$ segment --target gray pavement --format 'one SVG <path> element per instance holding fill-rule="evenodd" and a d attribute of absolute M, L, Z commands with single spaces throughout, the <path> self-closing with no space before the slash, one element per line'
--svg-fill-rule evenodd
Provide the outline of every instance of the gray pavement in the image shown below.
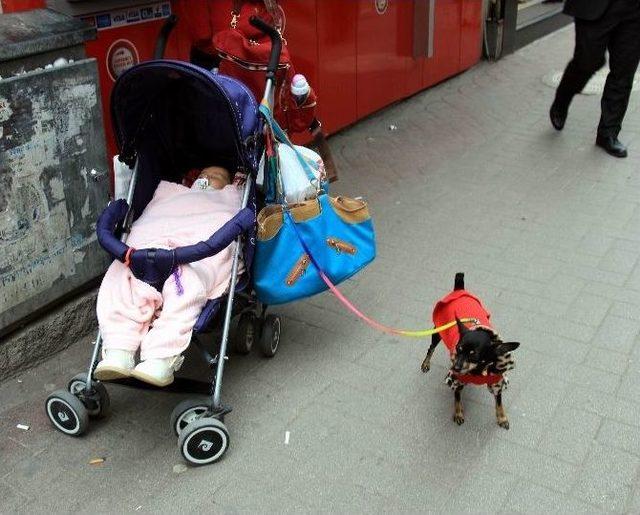
<path fill-rule="evenodd" d="M 89 341 L 82 341 L 38 367 L 0 385 L 0 512 L 146 512 L 159 511 L 300 512 L 311 511 L 640 512 L 640 381 L 640 114 L 640 98 L 634 94 L 621 138 L 630 144 L 630 158 L 618 161 L 593 146 L 600 104 L 597 96 L 577 97 L 563 134 L 551 130 L 546 113 L 553 94 L 541 77 L 566 65 L 574 38 L 570 29 L 555 34 L 495 64 L 485 64 L 368 119 L 330 140 L 342 173 L 336 191 L 368 197 L 374 214 L 379 244 L 378 261 L 343 289 L 368 313 L 387 323 L 413 329 L 428 326 L 432 303 L 451 288 L 455 271 L 465 271 L 468 287 L 484 299 L 502 336 L 522 342 L 505 400 L 512 427 L 508 432 L 496 426 L 491 397 L 484 388 L 465 388 L 466 423 L 459 428 L 452 422 L 453 396 L 443 382 L 448 361 L 442 348 L 436 352 L 431 371 L 425 376 L 418 370 L 428 342 L 395 339 L 375 333 L 347 314 L 328 294 L 278 310 L 286 318 L 281 349 L 272 361 L 253 355 L 230 358 L 222 395 L 235 409 L 226 419 L 233 443 L 222 463 L 186 471 L 167 423 L 170 410 L 183 396 L 110 387 L 114 414 L 109 419 L 93 424 L 87 436 L 72 440 L 52 430 L 42 410 L 45 395 L 82 369 L 89 356 Z M 95 456 L 107 459 L 101 466 L 87 464 Z M 31 425 L 29 432 L 16 429 L 18 422 Z"/>

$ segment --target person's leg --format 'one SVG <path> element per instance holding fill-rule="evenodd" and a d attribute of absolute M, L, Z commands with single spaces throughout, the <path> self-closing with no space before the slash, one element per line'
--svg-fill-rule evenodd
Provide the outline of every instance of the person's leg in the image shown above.
<path fill-rule="evenodd" d="M 164 302 L 162 311 L 154 322 L 152 327 L 143 339 L 141 346 L 141 361 L 134 370 L 133 376 L 140 380 L 162 387 L 172 383 L 174 378 L 174 372 L 181 367 L 183 359 L 181 354 L 188 346 L 191 340 L 193 328 L 207 299 L 205 282 L 196 272 L 193 266 L 184 265 L 179 268 L 179 280 L 173 274 L 165 283 L 163 289 Z"/>
<path fill-rule="evenodd" d="M 179 275 L 177 281 L 175 274 L 169 277 L 164 285 L 162 293 L 164 304 L 161 312 L 144 338 L 141 345 L 141 360 L 172 357 L 181 354 L 189 345 L 193 328 L 202 309 L 207 300 L 205 286 L 201 278 L 191 265 L 184 265 L 179 267 Z"/>
<path fill-rule="evenodd" d="M 107 270 L 99 290 L 96 309 L 102 340 L 103 358 L 96 370 L 96 378 L 101 379 L 111 379 L 128 375 L 134 364 L 133 357 L 148 329 L 155 312 L 162 304 L 162 296 L 152 287 L 134 278 L 126 266 L 115 260 Z"/>
<path fill-rule="evenodd" d="M 609 41 L 610 71 L 606 81 L 601 103 L 602 113 L 598 129 L 598 136 L 603 137 L 611 137 L 617 139 L 627 109 L 635 75 L 640 61 L 640 4 L 636 5 L 635 12 L 625 16 L 613 32 Z"/>
<path fill-rule="evenodd" d="M 575 19 L 575 48 L 573 58 L 568 64 L 556 92 L 555 98 L 551 110 L 551 121 L 555 128 L 559 130 L 563 128 L 571 101 L 575 95 L 581 92 L 595 72 L 605 64 L 605 54 L 610 32 L 613 25 L 606 19 L 591 21 L 586 21 Z"/>

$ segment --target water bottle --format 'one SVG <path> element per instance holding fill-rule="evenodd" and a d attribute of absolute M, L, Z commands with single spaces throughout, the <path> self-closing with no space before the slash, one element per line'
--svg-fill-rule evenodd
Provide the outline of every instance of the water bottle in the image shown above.
<path fill-rule="evenodd" d="M 308 97 L 311 90 L 310 85 L 309 85 L 305 76 L 301 74 L 296 74 L 293 78 L 291 82 L 291 93 L 297 105 L 300 106 L 304 105 Z"/>

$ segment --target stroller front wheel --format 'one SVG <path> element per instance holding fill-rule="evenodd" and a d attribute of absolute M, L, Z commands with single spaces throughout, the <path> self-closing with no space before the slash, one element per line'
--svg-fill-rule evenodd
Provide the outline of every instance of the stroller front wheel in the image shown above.
<path fill-rule="evenodd" d="M 68 435 L 74 436 L 78 436 L 84 433 L 87 429 L 89 425 L 89 414 L 83 403 L 71 393 L 66 390 L 58 390 L 49 395 L 45 403 L 46 411 L 48 417 L 56 429 Z"/>
<path fill-rule="evenodd" d="M 190 423 L 200 418 L 206 413 L 211 410 L 210 400 L 208 398 L 202 399 L 193 398 L 184 400 L 177 404 L 170 415 L 170 422 L 171 428 L 175 435 L 179 436 L 183 429 Z"/>
<path fill-rule="evenodd" d="M 181 453 L 184 459 L 192 465 L 199 466 L 216 462 L 223 456 L 229 446 L 229 434 L 225 424 L 214 418 L 209 417 L 197 419 L 191 422 L 179 433 L 178 445 Z"/>
<path fill-rule="evenodd" d="M 87 380 L 87 373 L 80 373 L 73 377 L 69 382 L 67 388 L 69 392 L 79 399 L 85 406 L 88 412 L 91 417 L 101 418 L 107 416 L 110 411 L 110 398 L 107 390 L 104 384 L 98 381 L 92 381 L 92 387 L 89 393 L 85 391 Z"/>

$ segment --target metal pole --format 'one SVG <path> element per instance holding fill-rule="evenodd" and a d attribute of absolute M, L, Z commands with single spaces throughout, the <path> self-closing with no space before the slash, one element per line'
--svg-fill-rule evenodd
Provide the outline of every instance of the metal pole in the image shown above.
<path fill-rule="evenodd" d="M 220 401 L 222 380 L 227 348 L 230 324 L 232 315 L 233 302 L 237 281 L 237 275 L 239 264 L 239 258 L 241 250 L 242 235 L 236 241 L 236 246 L 234 254 L 229 292 L 226 308 L 223 330 L 222 339 L 219 352 L 215 380 L 215 384 L 213 396 L 213 408 L 218 409 L 222 407 Z M 246 179 L 242 202 L 242 210 L 247 206 L 252 183 L 252 177 L 250 173 Z"/>
<path fill-rule="evenodd" d="M 130 217 L 131 219 L 133 197 L 138 178 L 138 160 L 136 160 L 128 190 L 127 197 L 127 201 L 129 208 L 125 220 L 125 230 L 121 236 L 120 240 L 125 243 L 128 235 Z M 85 386 L 85 390 L 88 391 L 92 388 L 92 378 L 95 367 L 97 363 L 97 358 L 102 346 L 102 339 L 100 331 L 98 330 L 87 375 L 87 380 Z"/>

